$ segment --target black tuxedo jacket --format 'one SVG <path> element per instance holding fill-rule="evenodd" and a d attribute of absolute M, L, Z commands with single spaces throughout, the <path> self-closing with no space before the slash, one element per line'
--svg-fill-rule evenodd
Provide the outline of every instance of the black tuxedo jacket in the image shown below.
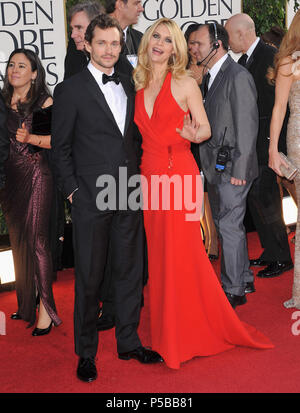
<path fill-rule="evenodd" d="M 111 174 L 118 182 L 119 167 L 126 167 L 128 177 L 138 173 L 137 148 L 135 140 L 136 136 L 136 127 L 133 121 L 134 113 L 134 88 L 130 77 L 120 73 L 121 82 L 127 97 L 126 123 L 124 137 L 120 131 L 102 92 L 89 70 L 85 68 L 84 70 L 61 83 L 55 88 L 52 121 L 52 136 L 51 143 L 55 165 L 61 178 L 63 194 L 67 197 L 78 187 L 78 177 L 83 177 L 87 182 L 90 178 L 91 189 L 95 194 L 96 186 L 95 177 L 104 174 Z"/>
<path fill-rule="evenodd" d="M 0 90 L 0 187 L 1 189 L 4 185 L 5 181 L 5 170 L 4 165 L 9 155 L 9 148 L 10 142 L 8 137 L 8 133 L 6 123 L 6 119 L 7 113 L 6 106 L 4 102 L 4 100 Z"/>
<path fill-rule="evenodd" d="M 257 140 L 257 149 L 258 163 L 261 165 L 267 165 L 268 163 L 269 135 L 270 137 L 270 125 L 275 98 L 275 87 L 269 83 L 266 77 L 269 67 L 273 66 L 276 49 L 266 44 L 261 39 L 248 60 L 246 67 L 253 76 L 258 95 L 259 124 L 259 128 Z M 288 117 L 288 111 L 280 134 L 279 145 L 279 150 L 286 153 L 286 132 Z"/>

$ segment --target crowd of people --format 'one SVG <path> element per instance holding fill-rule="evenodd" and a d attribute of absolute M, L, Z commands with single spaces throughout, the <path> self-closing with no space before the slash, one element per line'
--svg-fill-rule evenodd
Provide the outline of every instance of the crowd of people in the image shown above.
<path fill-rule="evenodd" d="M 286 227 L 283 220 L 279 180 L 284 183 L 282 166 L 289 167 L 278 152 L 283 152 L 300 169 L 299 148 L 300 53 L 297 49 L 300 41 L 300 10 L 295 16 L 286 35 L 276 28 L 263 39 L 257 37 L 253 19 L 243 13 L 232 16 L 225 24 L 192 24 L 184 34 L 172 19 L 160 18 L 143 34 L 133 29 L 143 8 L 140 0 L 106 0 L 104 9 L 98 2 L 82 2 L 70 9 L 69 20 L 71 35 L 66 56 L 64 81 L 57 85 L 52 98 L 46 84 L 45 72 L 38 56 L 28 49 L 15 49 L 9 57 L 0 102 L 0 201 L 9 231 L 16 276 L 17 311 L 11 315 L 11 319 L 27 321 L 33 336 L 46 335 L 61 322 L 56 309 L 52 288 L 56 243 L 51 240 L 61 235 L 54 227 L 52 210 L 59 211 L 67 199 L 71 206 L 75 279 L 74 332 L 75 352 L 78 357 L 77 377 L 86 383 L 95 380 L 98 374 L 95 360 L 98 347 L 98 331 L 115 327 L 118 357 L 122 360 L 136 359 L 141 363 L 164 363 L 173 370 L 194 357 L 216 354 L 236 346 L 266 349 L 274 347 L 269 338 L 239 320 L 234 308 L 247 302 L 247 294 L 256 292 L 252 266 L 263 267 L 256 276 L 263 278 L 274 278 L 293 268 Z M 143 300 L 143 288 L 146 283 L 149 289 L 151 349 L 143 346 L 137 332 Z M 260 257 L 249 261 L 244 219 L 248 206 L 263 249 Z M 298 216 L 296 235 L 294 280 L 291 299 L 283 303 L 285 307 L 300 308 L 300 220 Z M 182 185 L 179 193 L 174 185 L 167 188 L 162 180 L 157 187 L 156 177 L 164 177 L 173 184 L 178 178 Z M 221 257 L 220 283 L 210 261 L 219 257 L 219 246 Z M 299 205 L 300 178 L 297 174 L 294 182 L 285 186 L 296 193 Z M 230 55 L 229 49 L 242 55 L 237 63 Z M 188 196 L 197 202 L 186 202 Z M 169 196 L 166 209 L 163 202 Z"/>

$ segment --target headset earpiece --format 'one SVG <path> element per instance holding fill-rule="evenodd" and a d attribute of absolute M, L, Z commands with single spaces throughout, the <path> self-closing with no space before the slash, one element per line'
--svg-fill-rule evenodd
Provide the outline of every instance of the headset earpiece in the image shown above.
<path fill-rule="evenodd" d="M 205 57 L 201 60 L 197 62 L 197 66 L 199 66 L 208 59 L 211 54 L 220 47 L 220 44 L 218 39 L 217 32 L 216 24 L 214 22 L 209 25 L 209 32 L 211 31 L 210 28 L 211 25 L 213 25 L 214 29 L 214 40 L 212 43 L 211 49 L 207 56 Z M 217 52 L 210 58 L 209 62 L 211 59 Z"/>
<path fill-rule="evenodd" d="M 220 46 L 218 39 L 217 30 L 215 22 L 212 23 L 214 30 L 214 43 L 213 41 L 212 48 L 213 50 L 217 50 Z"/>

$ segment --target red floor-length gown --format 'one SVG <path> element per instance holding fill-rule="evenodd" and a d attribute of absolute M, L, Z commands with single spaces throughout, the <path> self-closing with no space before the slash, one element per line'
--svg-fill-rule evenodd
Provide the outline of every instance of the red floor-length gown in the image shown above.
<path fill-rule="evenodd" d="M 169 71 L 155 103 L 151 119 L 147 114 L 144 102 L 144 90 L 138 90 L 136 97 L 135 119 L 143 138 L 143 153 L 140 173 L 147 178 L 147 184 L 143 183 L 144 209 L 144 218 L 148 249 L 150 309 L 152 348 L 161 354 L 168 366 L 175 369 L 179 368 L 181 363 L 197 356 L 206 356 L 216 354 L 232 348 L 237 345 L 258 348 L 273 348 L 268 338 L 254 328 L 240 321 L 227 299 L 208 258 L 203 243 L 200 228 L 200 215 L 195 221 L 187 221 L 186 216 L 188 212 L 184 207 L 178 211 L 178 197 L 184 198 L 179 192 L 171 189 L 171 197 L 177 192 L 177 197 L 168 211 L 157 207 L 157 185 L 153 183 L 153 177 L 164 175 L 171 177 L 192 177 L 193 181 L 192 187 L 195 201 L 196 184 L 201 187 L 197 178 L 199 171 L 190 150 L 190 143 L 176 132 L 176 128 L 182 128 L 185 113 L 178 105 L 171 93 L 171 75 Z M 159 196 L 168 192 L 166 188 L 160 191 Z M 154 208 L 150 209 L 153 201 Z"/>

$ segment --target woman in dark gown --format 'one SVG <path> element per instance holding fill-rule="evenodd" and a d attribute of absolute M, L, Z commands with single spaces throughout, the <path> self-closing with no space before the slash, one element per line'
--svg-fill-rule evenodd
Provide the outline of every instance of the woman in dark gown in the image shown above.
<path fill-rule="evenodd" d="M 10 146 L 10 154 L 6 164 L 6 186 L 1 192 L 1 205 L 7 224 L 13 255 L 15 271 L 18 310 L 10 317 L 16 320 L 20 319 L 29 322 L 29 327 L 35 323 L 36 317 L 36 308 L 39 307 L 39 315 L 37 325 L 31 334 L 35 336 L 49 334 L 53 322 L 57 327 L 61 322 L 57 314 L 52 289 L 52 282 L 53 278 L 52 261 L 49 243 L 49 223 L 53 186 L 52 177 L 43 148 L 50 149 L 50 135 L 31 134 L 33 114 L 41 109 L 52 105 L 52 99 L 45 83 L 45 72 L 37 55 L 29 49 L 16 49 L 10 56 L 7 66 L 3 90 L 3 95 L 8 108 L 7 127 L 9 132 Z"/>

